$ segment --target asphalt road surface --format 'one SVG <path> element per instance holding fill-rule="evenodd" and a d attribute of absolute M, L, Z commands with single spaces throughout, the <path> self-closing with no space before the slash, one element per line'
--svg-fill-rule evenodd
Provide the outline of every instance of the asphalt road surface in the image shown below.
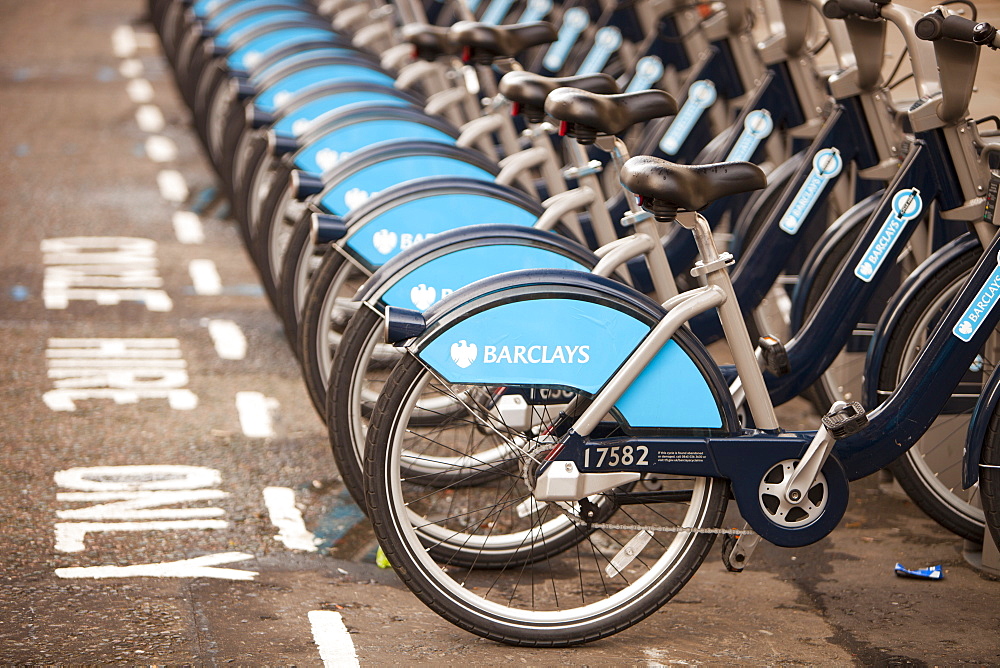
<path fill-rule="evenodd" d="M 961 543 L 875 479 L 857 482 L 843 527 L 813 546 L 795 551 L 762 545 L 743 574 L 726 573 L 716 551 L 677 598 L 638 627 L 588 646 L 564 650 L 520 650 L 480 640 L 437 618 L 400 585 L 392 571 L 377 568 L 371 531 L 343 489 L 296 365 L 223 205 L 211 200 L 212 179 L 138 0 L 0 2 L 0 343 L 2 347 L 0 425 L 0 663 L 261 664 L 797 665 L 1000 665 L 1000 584 L 984 577 L 963 559 Z M 897 560 L 911 566 L 944 565 L 942 581 L 903 580 L 892 573 Z M 786 409 L 792 420 L 814 420 L 803 402 Z M 996 54 L 983 53 L 985 75 L 997 68 Z"/>

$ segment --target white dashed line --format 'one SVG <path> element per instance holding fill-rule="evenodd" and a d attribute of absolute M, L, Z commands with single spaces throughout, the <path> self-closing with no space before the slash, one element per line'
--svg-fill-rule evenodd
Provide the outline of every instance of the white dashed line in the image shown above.
<path fill-rule="evenodd" d="M 236 323 L 230 320 L 209 320 L 208 325 L 209 333 L 219 357 L 226 360 L 241 360 L 245 358 L 247 350 L 247 341 L 242 331 Z"/>
<path fill-rule="evenodd" d="M 256 438 L 267 438 L 274 435 L 271 412 L 277 408 L 278 402 L 257 392 L 237 392 L 236 397 L 236 406 L 242 430 L 247 437 Z"/>
<path fill-rule="evenodd" d="M 295 495 L 293 489 L 281 487 L 267 487 L 263 489 L 264 500 L 272 523 L 280 532 L 274 538 L 282 543 L 289 549 L 312 552 L 317 550 L 316 541 L 314 535 L 306 529 L 301 513 L 295 504 Z"/>
<path fill-rule="evenodd" d="M 181 561 L 123 566 L 105 566 L 60 568 L 55 571 L 56 577 L 77 579 L 82 578 L 101 579 L 108 578 L 141 577 L 208 578 L 234 580 L 253 580 L 258 573 L 254 571 L 213 567 L 220 564 L 242 561 L 255 558 L 250 554 L 233 552 L 210 555 L 205 555 Z"/>
<path fill-rule="evenodd" d="M 177 147 L 173 140 L 160 135 L 154 135 L 147 138 L 145 145 L 145 150 L 148 157 L 153 161 L 158 163 L 169 162 L 175 160 L 177 156 Z"/>
<path fill-rule="evenodd" d="M 184 244 L 199 244 L 205 241 L 204 232 L 200 217 L 195 213 L 188 211 L 178 211 L 173 214 L 172 221 L 175 234 L 178 241 Z"/>
<path fill-rule="evenodd" d="M 145 132 L 153 133 L 162 131 L 165 126 L 165 120 L 160 109 L 156 105 L 145 104 L 140 106 L 136 112 L 136 120 L 140 129 Z"/>
<path fill-rule="evenodd" d="M 351 636 L 343 622 L 341 615 L 335 611 L 316 610 L 307 613 L 311 624 L 314 640 L 319 649 L 321 659 L 326 667 L 335 666 L 339 668 L 360 666 Z"/>
<path fill-rule="evenodd" d="M 134 58 L 123 60 L 119 67 L 119 72 L 123 77 L 131 79 L 141 76 L 144 72 L 144 66 L 140 60 Z"/>
<path fill-rule="evenodd" d="M 189 190 L 186 181 L 180 172 L 173 170 L 161 170 L 157 176 L 157 182 L 162 197 L 169 202 L 180 203 L 186 201 L 189 194 Z"/>
<path fill-rule="evenodd" d="M 127 25 L 120 25 L 113 30 L 111 38 L 113 51 L 116 56 L 120 58 L 131 58 L 135 53 L 137 46 L 135 33 L 132 27 Z"/>
<path fill-rule="evenodd" d="M 222 283 L 214 262 L 207 259 L 196 259 L 189 262 L 189 274 L 193 284 L 194 292 L 198 295 L 208 296 L 221 294 L 222 290 Z"/>
<path fill-rule="evenodd" d="M 130 80 L 126 85 L 126 91 L 130 99 L 137 104 L 144 104 L 150 102 L 153 97 L 153 89 L 149 81 L 143 78 L 136 78 Z"/>

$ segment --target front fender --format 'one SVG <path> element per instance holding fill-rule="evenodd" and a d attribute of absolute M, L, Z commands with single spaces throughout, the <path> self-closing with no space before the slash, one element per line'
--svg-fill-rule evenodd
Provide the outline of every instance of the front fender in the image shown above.
<path fill-rule="evenodd" d="M 594 395 L 600 391 L 665 313 L 662 307 L 640 293 L 608 279 L 584 273 L 559 270 L 525 270 L 479 281 L 448 296 L 425 313 L 426 328 L 407 348 L 446 381 L 462 384 L 532 388 L 557 388 Z M 615 405 L 615 411 L 628 427 L 639 430 L 694 429 L 701 433 L 736 433 L 739 428 L 732 399 L 717 367 L 696 337 L 683 328 L 638 375 Z"/>
<path fill-rule="evenodd" d="M 990 421 L 1000 402 L 1000 367 L 996 367 L 990 376 L 979 398 L 972 414 L 963 457 L 962 482 L 964 489 L 968 489 L 979 480 L 979 467 L 983 443 L 989 426 Z"/>

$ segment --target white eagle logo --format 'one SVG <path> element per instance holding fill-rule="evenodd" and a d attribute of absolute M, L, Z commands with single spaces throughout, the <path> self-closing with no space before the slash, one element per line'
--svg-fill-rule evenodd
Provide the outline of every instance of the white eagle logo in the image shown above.
<path fill-rule="evenodd" d="M 478 351 L 476 344 L 470 344 L 465 340 L 461 340 L 457 343 L 453 343 L 450 349 L 451 356 L 454 362 L 461 368 L 467 368 L 477 359 Z"/>
<path fill-rule="evenodd" d="M 436 300 L 437 293 L 435 287 L 429 287 L 425 284 L 421 283 L 411 289 L 410 294 L 411 301 L 420 311 L 425 310 L 433 304 Z"/>

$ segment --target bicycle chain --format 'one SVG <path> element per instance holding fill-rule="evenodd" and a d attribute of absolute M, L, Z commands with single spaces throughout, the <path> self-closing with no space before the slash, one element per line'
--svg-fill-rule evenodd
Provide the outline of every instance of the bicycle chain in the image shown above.
<path fill-rule="evenodd" d="M 636 525 L 628 525 L 605 523 L 588 523 L 576 518 L 570 518 L 578 526 L 583 526 L 588 528 L 618 530 L 641 531 L 668 533 L 698 533 L 722 535 L 757 535 L 752 529 L 739 529 L 680 527 L 659 527 Z"/>

